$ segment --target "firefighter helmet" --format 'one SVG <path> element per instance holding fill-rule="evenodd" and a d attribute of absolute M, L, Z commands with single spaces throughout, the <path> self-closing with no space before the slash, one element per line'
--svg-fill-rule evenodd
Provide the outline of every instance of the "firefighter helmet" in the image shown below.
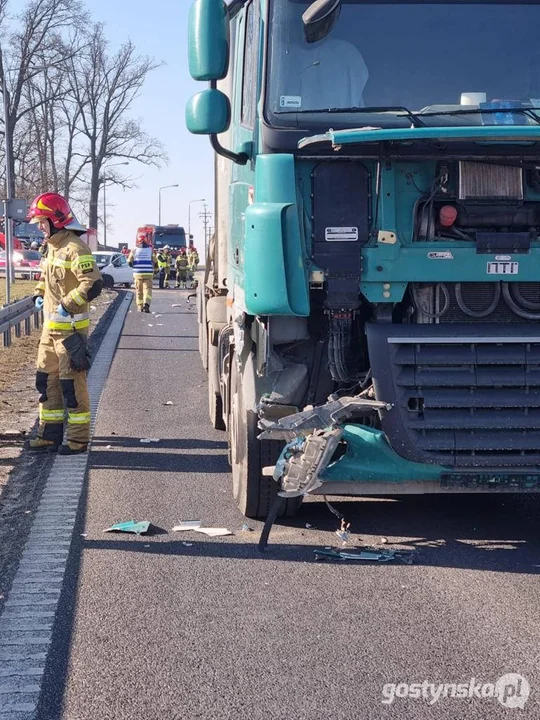
<path fill-rule="evenodd" d="M 30 249 L 33 250 L 39 250 L 39 244 L 37 241 L 33 241 L 30 246 Z"/>
<path fill-rule="evenodd" d="M 137 246 L 141 246 L 144 242 L 148 243 L 147 236 L 148 235 L 144 232 L 140 231 L 137 235 L 136 244 Z"/>
<path fill-rule="evenodd" d="M 55 229 L 59 230 L 63 229 L 67 229 L 84 232 L 85 228 L 81 226 L 77 220 L 66 199 L 62 196 L 56 193 L 45 193 L 36 197 L 30 206 L 27 220 L 32 223 L 37 224 L 43 218 L 50 220 Z"/>

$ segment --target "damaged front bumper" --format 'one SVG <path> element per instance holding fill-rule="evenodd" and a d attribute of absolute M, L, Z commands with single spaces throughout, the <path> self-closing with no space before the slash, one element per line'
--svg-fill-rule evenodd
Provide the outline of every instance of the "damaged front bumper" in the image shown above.
<path fill-rule="evenodd" d="M 345 421 L 352 416 L 367 415 L 387 406 L 383 403 L 361 398 L 343 398 L 331 400 L 323 406 L 308 409 L 282 418 L 276 423 L 262 417 L 260 424 L 262 431 L 260 439 L 284 439 L 288 441 L 275 467 L 265 469 L 267 474 L 272 474 L 281 489 L 279 493 L 282 497 L 298 497 L 306 494 L 331 495 L 362 495 L 420 494 L 431 493 L 514 492 L 536 493 L 540 492 L 540 473 L 532 474 L 528 471 L 502 469 L 460 470 L 435 464 L 424 464 L 406 460 L 393 450 L 383 432 L 359 423 Z"/>

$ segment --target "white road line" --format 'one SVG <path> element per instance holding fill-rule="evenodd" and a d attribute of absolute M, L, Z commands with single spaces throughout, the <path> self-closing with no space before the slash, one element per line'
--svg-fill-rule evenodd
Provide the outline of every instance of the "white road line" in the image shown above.
<path fill-rule="evenodd" d="M 0 619 L 0 720 L 32 720 L 36 712 L 59 599 L 64 578 L 79 502 L 87 469 L 88 455 L 72 457 L 58 456 L 53 463 L 18 569 Z M 100 399 L 132 297 L 129 293 L 124 299 L 111 323 L 89 375 L 89 390 L 92 412 L 91 432 L 93 432 Z"/>

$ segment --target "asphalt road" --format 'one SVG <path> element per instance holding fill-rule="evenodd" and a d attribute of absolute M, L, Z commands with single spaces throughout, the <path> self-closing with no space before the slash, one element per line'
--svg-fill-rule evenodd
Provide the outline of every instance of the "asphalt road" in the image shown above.
<path fill-rule="evenodd" d="M 337 504 L 352 524 L 353 543 L 374 544 L 387 537 L 390 545 L 420 548 L 419 561 L 411 566 L 314 563 L 313 549 L 336 544 L 336 521 L 320 499 L 306 502 L 296 519 L 276 525 L 264 557 L 256 550 L 261 523 L 249 522 L 253 532 L 241 530 L 244 520 L 233 504 L 224 433 L 210 429 L 207 419 L 206 380 L 198 355 L 195 310 L 178 290 L 155 292 L 154 315 L 129 313 L 100 406 L 87 486 L 69 564 L 39 714 L 40 720 L 225 719 L 323 720 L 540 717 L 539 624 L 539 500 L 507 497 L 444 497 L 342 501 Z M 509 709 L 494 698 L 440 698 L 435 702 L 394 696 L 409 692 L 402 683 L 472 683 L 494 683 L 506 673 L 521 673 L 532 690 L 523 710 Z M 149 537 L 102 533 L 112 523 L 133 519 L 150 521 L 161 530 Z M 180 520 L 202 520 L 205 525 L 230 528 L 235 536 L 216 538 L 170 531 Z M 142 445 L 140 438 L 159 438 L 159 444 Z"/>

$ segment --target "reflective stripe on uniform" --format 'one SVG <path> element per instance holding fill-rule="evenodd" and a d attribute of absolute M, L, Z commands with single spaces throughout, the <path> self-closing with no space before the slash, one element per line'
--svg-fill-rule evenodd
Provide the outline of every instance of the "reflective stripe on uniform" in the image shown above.
<path fill-rule="evenodd" d="M 153 278 L 154 273 L 146 272 L 140 272 L 134 271 L 134 277 L 151 277 Z"/>
<path fill-rule="evenodd" d="M 80 255 L 73 260 L 71 264 L 71 268 L 74 269 L 80 265 L 84 265 L 88 263 L 95 264 L 95 259 L 93 255 Z"/>
<path fill-rule="evenodd" d="M 76 425 L 80 425 L 89 424 L 91 420 L 91 416 L 90 412 L 80 413 L 74 413 L 68 412 L 68 424 Z"/>
<path fill-rule="evenodd" d="M 47 260 L 48 264 L 54 267 L 61 267 L 69 269 L 71 269 L 72 265 L 71 261 L 57 258 L 53 258 L 55 259 L 49 259 Z"/>
<path fill-rule="evenodd" d="M 40 406 L 39 411 L 39 417 L 41 422 L 58 423 L 64 421 L 64 409 L 58 409 L 54 410 L 46 409 Z"/>
<path fill-rule="evenodd" d="M 76 288 L 69 293 L 69 295 L 71 298 L 77 305 L 82 306 L 86 304 L 86 300 Z"/>
<path fill-rule="evenodd" d="M 54 330 L 69 331 L 73 328 L 77 329 L 81 329 L 89 327 L 90 323 L 90 319 L 71 322 L 59 322 L 47 320 L 45 323 L 45 328 L 47 329 Z"/>

